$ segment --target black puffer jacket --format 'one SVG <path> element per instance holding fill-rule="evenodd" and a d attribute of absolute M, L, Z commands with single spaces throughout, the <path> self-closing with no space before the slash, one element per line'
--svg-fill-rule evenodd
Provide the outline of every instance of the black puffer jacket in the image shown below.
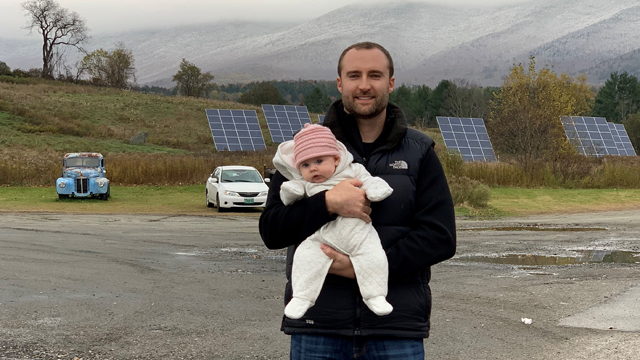
<path fill-rule="evenodd" d="M 390 103 L 387 109 L 387 119 L 383 132 L 373 145 L 370 157 L 365 158 L 355 119 L 344 112 L 341 101 L 337 101 L 329 109 L 324 122 L 354 155 L 355 161 L 364 165 L 372 175 L 381 177 L 394 188 L 393 195 L 381 202 L 372 204 L 372 222 L 379 234 L 389 261 L 389 290 L 387 299 L 395 309 L 387 316 L 376 316 L 363 303 L 355 280 L 328 274 L 316 303 L 301 319 L 295 320 L 284 317 L 282 329 L 286 334 L 303 333 L 421 338 L 428 337 L 431 306 L 430 279 L 430 266 L 454 256 L 455 250 L 455 220 L 452 200 L 442 168 L 433 148 L 434 142 L 426 135 L 413 129 L 408 129 L 401 110 Z M 327 211 L 323 192 L 285 207 L 279 196 L 280 185 L 287 180 L 277 172 L 272 179 L 268 200 L 260 219 L 260 232 L 266 246 L 272 249 L 288 247 L 286 276 L 288 280 L 285 292 L 285 304 L 291 299 L 291 267 L 295 246 L 333 218 Z"/>

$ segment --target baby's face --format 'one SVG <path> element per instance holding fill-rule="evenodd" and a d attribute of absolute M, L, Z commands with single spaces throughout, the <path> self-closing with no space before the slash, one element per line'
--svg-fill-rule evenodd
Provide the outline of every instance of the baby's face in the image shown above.
<path fill-rule="evenodd" d="M 340 158 L 339 156 L 322 156 L 309 159 L 301 163 L 299 169 L 303 178 L 307 181 L 314 183 L 321 183 L 325 181 L 333 175 L 337 166 L 338 166 Z"/>

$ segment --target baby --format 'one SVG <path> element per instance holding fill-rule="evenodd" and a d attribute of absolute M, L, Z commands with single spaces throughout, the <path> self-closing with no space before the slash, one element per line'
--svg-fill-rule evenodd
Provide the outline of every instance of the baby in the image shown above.
<path fill-rule="evenodd" d="M 315 302 L 322 288 L 326 276 L 333 260 L 326 256 L 321 249 L 321 244 L 325 244 L 349 256 L 354 268 L 358 285 L 365 304 L 377 315 L 388 315 L 394 308 L 386 301 L 388 278 L 388 263 L 378 235 L 372 224 L 357 218 L 347 218 L 339 216 L 336 220 L 329 222 L 303 241 L 298 247 L 293 258 L 292 279 L 293 298 L 285 308 L 285 316 L 294 319 L 300 319 Z M 278 171 L 289 180 L 281 185 L 280 195 L 284 204 L 289 205 L 305 196 L 311 196 L 325 190 L 329 190 L 343 180 L 357 178 L 363 182 L 362 188 L 370 201 L 382 201 L 394 191 L 383 179 L 371 176 L 362 164 L 353 163 L 353 157 L 342 143 L 338 141 L 328 127 L 306 124 L 304 128 L 294 136 L 293 140 L 282 143 L 279 147 L 273 161 Z"/>

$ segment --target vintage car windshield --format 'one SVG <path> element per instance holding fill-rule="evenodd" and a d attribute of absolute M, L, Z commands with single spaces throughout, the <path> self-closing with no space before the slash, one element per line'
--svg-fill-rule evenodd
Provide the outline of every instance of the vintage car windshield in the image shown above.
<path fill-rule="evenodd" d="M 221 175 L 221 182 L 227 183 L 232 182 L 236 182 L 241 183 L 239 182 L 254 183 L 261 183 L 262 179 L 259 173 L 255 170 L 224 170 Z"/>
<path fill-rule="evenodd" d="M 92 158 L 86 157 L 76 157 L 72 158 L 68 158 L 66 161 L 67 167 L 99 167 L 100 165 L 100 159 L 91 157 Z"/>

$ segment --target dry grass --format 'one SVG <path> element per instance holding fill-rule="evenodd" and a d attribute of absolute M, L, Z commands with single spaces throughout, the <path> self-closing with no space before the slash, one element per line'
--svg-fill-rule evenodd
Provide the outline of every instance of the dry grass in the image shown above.
<path fill-rule="evenodd" d="M 210 155 L 178 155 L 156 154 L 124 154 L 120 153 L 104 154 L 107 177 L 116 185 L 188 185 L 203 184 L 216 166 L 225 165 L 243 165 L 252 166 L 262 172 L 264 167 L 272 167 L 272 160 L 274 152 L 264 151 L 262 152 L 221 152 Z M 63 153 L 39 153 L 29 150 L 19 153 L 10 153 L 5 151 L 0 158 L 0 185 L 8 186 L 52 186 L 61 174 Z"/>

